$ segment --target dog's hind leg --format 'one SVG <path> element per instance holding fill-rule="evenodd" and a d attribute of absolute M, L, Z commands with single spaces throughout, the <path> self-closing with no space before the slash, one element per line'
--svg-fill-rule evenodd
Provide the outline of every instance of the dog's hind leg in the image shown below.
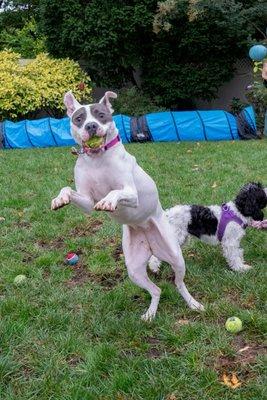
<path fill-rule="evenodd" d="M 205 308 L 198 302 L 197 302 L 189 292 L 184 282 L 185 270 L 185 264 L 180 247 L 177 242 L 173 230 L 169 223 L 164 216 L 163 216 L 156 219 L 152 219 L 150 222 L 149 229 L 145 232 L 151 249 L 153 254 L 160 259 L 170 264 L 175 274 L 175 283 L 178 290 L 190 308 L 193 309 L 203 310 Z"/>
<path fill-rule="evenodd" d="M 135 284 L 149 292 L 151 296 L 151 302 L 149 308 L 142 317 L 143 320 L 150 320 L 154 318 L 156 314 L 160 297 L 161 291 L 149 278 L 147 274 L 147 263 L 151 255 L 150 247 L 144 234 L 140 228 L 135 229 L 124 224 L 123 229 L 123 236 L 122 245 L 129 277 Z"/>

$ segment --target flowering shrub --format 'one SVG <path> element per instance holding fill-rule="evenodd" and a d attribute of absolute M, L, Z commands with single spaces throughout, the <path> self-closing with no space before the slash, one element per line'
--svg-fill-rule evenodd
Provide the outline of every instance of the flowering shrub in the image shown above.
<path fill-rule="evenodd" d="M 8 50 L 0 51 L 0 120 L 7 119 L 15 119 L 24 118 L 40 110 L 44 110 L 49 114 L 55 116 L 62 115 L 64 109 L 63 96 L 66 91 L 71 90 L 79 101 L 86 98 L 86 100 L 90 100 L 91 88 L 91 82 L 89 76 L 81 70 L 80 66 L 75 62 L 69 59 L 51 59 L 47 54 L 41 53 L 34 59 L 24 66 L 19 64 L 20 54 Z"/>

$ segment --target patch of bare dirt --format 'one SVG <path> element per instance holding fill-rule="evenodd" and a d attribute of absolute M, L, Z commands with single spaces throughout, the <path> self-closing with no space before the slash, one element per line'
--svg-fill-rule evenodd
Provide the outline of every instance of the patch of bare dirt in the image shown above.
<path fill-rule="evenodd" d="M 61 238 L 56 238 L 52 240 L 47 241 L 43 240 L 38 240 L 36 243 L 37 247 L 44 250 L 49 250 L 60 249 L 64 247 L 64 238 L 63 238 L 59 237 Z"/>
<path fill-rule="evenodd" d="M 22 262 L 27 263 L 32 262 L 36 257 L 30 253 L 26 251 L 23 251 L 23 255 Z"/>
<path fill-rule="evenodd" d="M 219 374 L 228 373 L 238 372 L 239 375 L 245 377 L 251 376 L 252 373 L 251 366 L 256 363 L 257 356 L 267 355 L 267 345 L 254 342 L 247 342 L 240 336 L 236 336 L 232 343 L 235 353 L 233 356 L 221 355 L 215 360 L 214 367 Z"/>
<path fill-rule="evenodd" d="M 89 273 L 84 265 L 80 262 L 74 266 L 70 266 L 71 270 L 72 268 L 73 273 L 72 277 L 65 283 L 67 287 L 71 288 L 73 287 L 82 285 L 89 280 Z"/>
<path fill-rule="evenodd" d="M 103 287 L 107 289 L 111 289 L 115 287 L 118 283 L 122 282 L 125 278 L 124 271 L 120 269 L 115 269 L 117 270 L 103 273 L 96 274 L 90 273 L 90 277 L 92 280 L 94 282 L 101 285 Z"/>
<path fill-rule="evenodd" d="M 76 354 L 72 354 L 68 356 L 66 360 L 69 366 L 74 367 L 75 367 L 79 364 L 84 361 L 82 357 Z"/>
<path fill-rule="evenodd" d="M 121 243 L 117 245 L 116 246 L 112 254 L 114 259 L 116 260 L 114 261 L 120 261 L 123 257 L 123 252 Z"/>
<path fill-rule="evenodd" d="M 46 268 L 42 273 L 43 278 L 45 279 L 49 279 L 51 275 L 51 271 L 50 270 Z"/>
<path fill-rule="evenodd" d="M 256 297 L 253 295 L 255 294 L 250 294 L 246 299 L 242 299 L 241 297 L 241 293 L 237 291 L 231 290 L 233 291 L 225 291 L 223 295 L 230 303 L 237 304 L 244 309 L 254 309 L 256 304 Z"/>
<path fill-rule="evenodd" d="M 149 346 L 149 347 L 146 351 L 146 357 L 152 359 L 157 359 L 173 353 L 173 349 L 167 347 L 165 343 L 161 340 L 158 338 L 149 336 L 144 338 L 145 342 L 150 345 Z"/>
<path fill-rule="evenodd" d="M 101 286 L 107 290 L 113 289 L 118 283 L 123 281 L 125 276 L 123 270 L 119 269 L 112 271 L 100 273 L 95 273 L 87 270 L 87 268 L 80 262 L 74 266 L 70 266 L 73 272 L 73 276 L 65 283 L 69 287 L 73 287 L 81 285 L 89 281 L 97 284 Z"/>
<path fill-rule="evenodd" d="M 32 377 L 33 371 L 30 367 L 26 366 L 23 366 L 23 376 L 24 376 L 26 380 L 30 380 Z"/>
<path fill-rule="evenodd" d="M 88 218 L 88 220 L 86 224 L 85 225 L 77 226 L 73 229 L 71 230 L 70 235 L 73 236 L 77 236 L 82 237 L 91 235 L 99 231 L 103 224 L 103 221 L 99 220 L 101 219 L 92 218 Z"/>
<path fill-rule="evenodd" d="M 21 229 L 25 228 L 29 228 L 31 227 L 31 223 L 27 221 L 21 220 L 22 221 L 18 221 L 16 224 L 16 226 L 19 228 L 23 228 Z"/>

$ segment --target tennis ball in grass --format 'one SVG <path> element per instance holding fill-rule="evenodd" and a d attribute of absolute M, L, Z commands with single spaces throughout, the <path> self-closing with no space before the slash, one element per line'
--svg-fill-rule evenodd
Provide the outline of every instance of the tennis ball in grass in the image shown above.
<path fill-rule="evenodd" d="M 229 318 L 228 318 L 225 324 L 225 327 L 228 332 L 233 333 L 237 333 L 241 331 L 242 329 L 242 321 L 237 317 L 231 317 Z"/>
<path fill-rule="evenodd" d="M 27 279 L 27 277 L 25 275 L 21 274 L 22 275 L 17 275 L 14 279 L 14 284 L 19 285 L 24 284 Z"/>

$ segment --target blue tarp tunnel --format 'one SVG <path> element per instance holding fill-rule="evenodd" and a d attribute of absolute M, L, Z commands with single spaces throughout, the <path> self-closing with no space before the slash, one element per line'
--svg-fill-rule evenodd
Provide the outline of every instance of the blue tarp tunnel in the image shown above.
<path fill-rule="evenodd" d="M 253 108 L 250 106 L 244 109 L 237 117 L 223 110 L 194 111 L 161 112 L 148 114 L 139 118 L 133 118 L 123 115 L 115 115 L 114 120 L 119 131 L 123 143 L 129 143 L 135 141 L 141 142 L 150 140 L 157 142 L 198 141 L 210 141 L 237 140 L 241 138 L 247 138 L 256 137 L 256 124 Z M 20 148 L 43 147 L 66 146 L 75 144 L 70 132 L 70 119 L 66 117 L 61 119 L 49 118 L 45 118 L 37 120 L 26 120 L 19 122 L 4 121 L 0 127 L 0 143 L 1 141 L 1 131 L 3 144 L 5 148 Z M 243 135 L 241 131 L 247 129 L 250 133 L 250 137 Z"/>

